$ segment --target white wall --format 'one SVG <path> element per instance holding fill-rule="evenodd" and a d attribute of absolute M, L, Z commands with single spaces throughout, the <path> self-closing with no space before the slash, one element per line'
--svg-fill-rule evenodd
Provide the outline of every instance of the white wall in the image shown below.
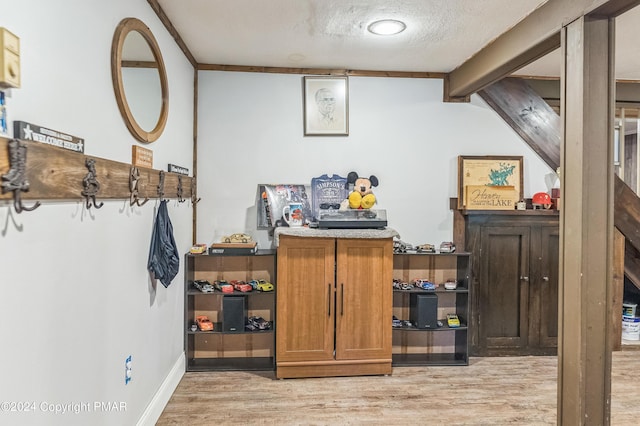
<path fill-rule="evenodd" d="M 154 400 L 162 410 L 163 400 L 156 400 L 172 370 L 180 378 L 183 355 L 183 268 L 168 289 L 151 281 L 146 268 L 152 226 L 157 208 L 155 200 L 142 207 L 129 207 L 128 200 L 106 201 L 102 209 L 87 211 L 80 201 L 46 202 L 34 212 L 15 213 L 10 202 L 0 202 L 0 335 L 3 343 L 0 353 L 0 402 L 34 402 L 33 413 L 0 411 L 1 424 L 130 425 L 144 419 L 155 421 L 149 404 Z M 169 162 L 192 168 L 193 69 L 145 0 L 34 0 L 22 1 L 0 0 L 0 27 L 5 27 L 21 38 L 22 88 L 10 90 L 7 104 L 9 119 L 27 121 L 84 138 L 88 155 L 127 163 L 131 161 L 131 146 L 137 144 L 126 128 L 115 101 L 110 72 L 111 41 L 117 24 L 125 17 L 137 17 L 150 27 L 158 42 L 167 68 L 170 97 L 168 124 L 160 139 L 147 147 L 154 151 L 154 168 L 165 170 Z M 191 245 L 192 209 L 189 203 L 179 204 L 174 200 L 168 206 L 179 251 L 184 254 Z M 59 404 L 89 404 L 90 412 L 55 414 L 43 411 Z M 125 403 L 127 409 L 121 412 L 94 410 L 93 401 Z M 125 386 L 125 357 L 132 355 L 133 380 Z"/>
<path fill-rule="evenodd" d="M 200 242 L 210 243 L 228 233 L 247 232 L 256 237 L 263 248 L 271 244 L 266 231 L 256 231 L 256 184 L 261 183 L 285 183 L 310 184 L 312 178 L 324 174 L 346 176 L 351 170 L 365 176 L 376 175 L 381 183 L 374 191 L 378 200 L 376 208 L 387 209 L 389 226 L 397 230 L 404 241 L 414 244 L 438 243 L 452 239 L 452 214 L 449 208 L 449 197 L 457 197 L 457 155 L 524 155 L 524 197 L 549 189 L 544 176 L 552 172 L 504 121 L 475 94 L 470 103 L 443 103 L 442 80 L 357 77 L 349 77 L 349 137 L 303 137 L 302 76 L 269 74 L 201 71 L 199 75 L 198 160 L 198 189 L 202 200 L 198 205 L 197 237 Z"/>

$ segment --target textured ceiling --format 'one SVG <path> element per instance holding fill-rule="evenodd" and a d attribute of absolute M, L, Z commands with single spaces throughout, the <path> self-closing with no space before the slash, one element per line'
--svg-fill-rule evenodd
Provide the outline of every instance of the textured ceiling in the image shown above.
<path fill-rule="evenodd" d="M 324 68 L 389 71 L 450 72 L 495 38 L 506 31 L 547 0 L 259 0 L 157 0 L 199 64 L 209 64 L 305 68 Z M 617 78 L 640 79 L 640 49 L 634 45 L 633 31 L 640 23 L 640 11 L 633 10 L 617 19 Z M 520 75 L 560 76 L 560 53 L 556 51 L 519 71 Z M 399 19 L 407 23 L 407 31 L 395 36 L 375 36 L 365 30 L 371 22 L 383 18 Z"/>

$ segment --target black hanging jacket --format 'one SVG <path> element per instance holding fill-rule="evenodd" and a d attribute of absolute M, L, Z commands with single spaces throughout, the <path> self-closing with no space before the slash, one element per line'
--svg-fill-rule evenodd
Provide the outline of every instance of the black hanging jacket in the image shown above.
<path fill-rule="evenodd" d="M 173 234 L 173 228 L 168 214 L 167 205 L 167 201 L 163 200 L 160 204 L 154 226 L 153 231 L 148 261 L 148 269 L 156 279 L 159 279 L 162 284 L 167 288 L 178 272 L 180 259 Z"/>

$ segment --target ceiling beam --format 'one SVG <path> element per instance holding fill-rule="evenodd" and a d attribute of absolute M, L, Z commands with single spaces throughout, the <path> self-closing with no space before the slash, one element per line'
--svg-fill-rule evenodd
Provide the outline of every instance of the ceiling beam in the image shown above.
<path fill-rule="evenodd" d="M 464 98 L 505 77 L 543 56 L 560 47 L 560 29 L 583 15 L 592 14 L 602 16 L 615 17 L 640 4 L 640 0 L 550 0 L 531 13 L 513 27 L 486 46 L 448 75 L 447 91 L 443 97 L 447 99 Z"/>
<path fill-rule="evenodd" d="M 196 60 L 184 41 L 158 2 L 158 0 L 147 0 L 149 4 L 152 8 L 163 24 L 169 33 L 174 39 L 179 47 L 183 52 L 188 60 L 194 68 L 197 68 L 198 64 Z"/>
<path fill-rule="evenodd" d="M 239 72 L 275 73 L 284 74 L 299 74 L 316 75 L 339 76 L 381 77 L 414 78 L 428 78 L 443 79 L 446 75 L 445 73 L 433 72 L 389 71 L 365 70 L 334 69 L 324 68 L 304 68 L 282 67 L 255 66 L 239 65 L 208 64 L 199 64 L 197 70 L 216 71 Z"/>

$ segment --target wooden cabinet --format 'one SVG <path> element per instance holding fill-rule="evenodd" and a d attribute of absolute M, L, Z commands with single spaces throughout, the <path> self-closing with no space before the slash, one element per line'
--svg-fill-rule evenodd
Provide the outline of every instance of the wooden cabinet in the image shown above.
<path fill-rule="evenodd" d="M 258 291 L 225 293 L 218 291 L 204 293 L 193 286 L 193 280 L 206 280 L 212 283 L 216 280 L 237 281 L 264 280 L 276 285 L 276 250 L 259 250 L 257 254 L 245 255 L 198 255 L 186 254 L 185 259 L 186 270 L 185 277 L 185 341 L 186 371 L 233 370 L 273 370 L 275 366 L 275 340 L 273 327 L 269 330 L 247 331 L 244 326 L 249 316 L 258 316 L 267 321 L 273 321 L 275 317 L 275 291 L 263 292 Z M 214 331 L 191 330 L 195 320 L 198 315 L 206 315 L 214 324 Z M 225 320 L 240 324 L 231 331 L 229 327 L 225 327 Z M 226 303 L 232 298 L 234 303 Z M 229 311 L 234 311 L 233 315 L 229 316 Z"/>
<path fill-rule="evenodd" d="M 472 300 L 473 311 L 470 326 L 473 330 L 471 338 L 471 354 L 482 356 L 517 355 L 554 355 L 557 351 L 559 238 L 558 213 L 554 211 L 527 210 L 529 211 L 468 212 L 464 213 L 466 249 L 473 253 L 472 270 L 475 291 Z"/>
<path fill-rule="evenodd" d="M 393 289 L 393 315 L 400 321 L 399 325 L 393 328 L 393 366 L 441 365 L 469 365 L 469 340 L 470 268 L 471 254 L 466 252 L 446 253 L 394 253 L 393 279 L 405 283 L 409 283 L 416 279 L 425 279 L 439 286 L 434 291 Z M 424 294 L 433 295 L 437 303 L 435 307 L 435 316 L 442 325 L 428 328 L 416 328 L 415 322 L 409 326 L 406 321 L 411 319 L 411 309 L 422 309 L 411 305 L 411 298 Z M 447 323 L 447 314 L 456 314 L 460 321 L 460 327 L 450 328 Z M 456 280 L 457 286 L 455 290 L 446 290 L 442 284 L 449 279 Z M 417 311 L 413 315 L 420 315 Z"/>
<path fill-rule="evenodd" d="M 392 239 L 353 239 L 310 237 L 301 237 L 281 235 L 278 248 L 278 265 L 276 351 L 277 378 L 366 375 L 391 373 L 391 333 L 390 320 L 392 316 Z"/>

